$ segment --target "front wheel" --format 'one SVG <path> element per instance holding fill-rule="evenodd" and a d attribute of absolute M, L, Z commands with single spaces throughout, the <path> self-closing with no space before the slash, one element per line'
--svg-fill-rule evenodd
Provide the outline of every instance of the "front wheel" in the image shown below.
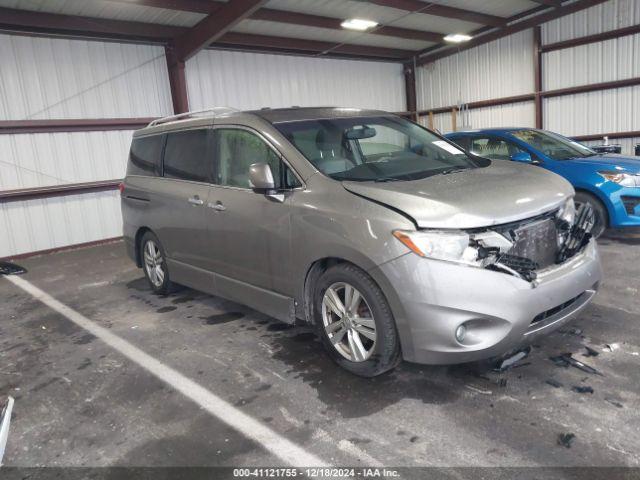
<path fill-rule="evenodd" d="M 600 237 L 607 227 L 608 223 L 608 216 L 607 211 L 601 201 L 591 194 L 584 192 L 576 192 L 574 201 L 577 210 L 582 204 L 588 204 L 592 207 L 594 214 L 594 224 L 591 233 L 594 238 Z"/>
<path fill-rule="evenodd" d="M 154 293 L 166 295 L 170 293 L 173 289 L 173 285 L 170 279 L 164 251 L 160 242 L 156 235 L 149 231 L 145 233 L 141 240 L 140 248 L 141 246 L 143 269 L 146 277 Z"/>
<path fill-rule="evenodd" d="M 315 323 L 324 345 L 330 356 L 338 365 L 355 374 L 366 377 L 376 376 L 395 367 L 400 362 L 400 347 L 394 319 L 387 301 L 382 292 L 370 276 L 360 269 L 350 264 L 340 264 L 330 268 L 318 279 L 315 290 Z"/>

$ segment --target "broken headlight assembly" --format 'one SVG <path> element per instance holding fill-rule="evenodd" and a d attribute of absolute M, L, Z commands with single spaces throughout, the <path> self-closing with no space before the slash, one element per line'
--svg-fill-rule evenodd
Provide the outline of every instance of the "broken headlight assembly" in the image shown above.
<path fill-rule="evenodd" d="M 472 267 L 485 268 L 509 274 L 533 283 L 539 269 L 562 263 L 579 252 L 591 240 L 590 231 L 593 225 L 593 213 L 589 205 L 583 205 L 576 211 L 574 202 L 571 197 L 556 211 L 534 218 L 511 224 L 494 227 L 490 230 L 473 231 L 421 230 L 416 231 L 396 230 L 392 234 L 414 253 L 421 257 L 456 263 Z"/>
<path fill-rule="evenodd" d="M 623 173 L 616 171 L 599 171 L 598 174 L 606 180 L 617 184 L 624 187 L 640 187 L 640 175 L 634 174 Z"/>
<path fill-rule="evenodd" d="M 511 274 L 529 281 L 535 279 L 535 270 L 539 265 L 525 258 L 507 254 L 515 243 L 496 231 L 489 230 L 477 233 L 470 233 L 459 231 L 438 231 L 434 230 L 414 231 L 396 230 L 392 234 L 413 252 L 421 257 L 457 263 L 473 267 L 488 268 Z"/>
<path fill-rule="evenodd" d="M 422 257 L 471 265 L 480 266 L 477 261 L 477 250 L 470 244 L 470 235 L 461 231 L 414 231 L 396 230 L 392 234 L 412 251 L 416 254 Z"/>

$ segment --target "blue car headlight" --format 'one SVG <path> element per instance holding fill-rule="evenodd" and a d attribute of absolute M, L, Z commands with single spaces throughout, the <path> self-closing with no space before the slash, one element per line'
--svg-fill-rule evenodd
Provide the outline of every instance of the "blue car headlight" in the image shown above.
<path fill-rule="evenodd" d="M 640 187 L 640 175 L 636 174 L 631 174 L 614 171 L 600 171 L 597 173 L 605 179 L 605 180 L 610 181 L 625 187 Z"/>

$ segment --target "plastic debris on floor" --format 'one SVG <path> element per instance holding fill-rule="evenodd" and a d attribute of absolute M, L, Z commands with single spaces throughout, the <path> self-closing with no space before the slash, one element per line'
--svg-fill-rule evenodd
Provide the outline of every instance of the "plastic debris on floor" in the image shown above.
<path fill-rule="evenodd" d="M 20 275 L 28 272 L 25 268 L 13 263 L 9 262 L 0 262 L 0 275 Z"/>
<path fill-rule="evenodd" d="M 548 357 L 556 366 L 564 367 L 566 368 L 572 366 L 580 370 L 590 374 L 603 375 L 594 368 L 574 358 L 571 353 L 564 353 L 558 356 Z"/>
<path fill-rule="evenodd" d="M 495 370 L 499 372 L 503 372 L 507 370 L 512 368 L 516 368 L 525 364 L 518 364 L 518 362 L 522 360 L 528 356 L 531 351 L 531 347 L 529 346 L 525 348 L 516 352 L 505 358 L 501 359 L 495 369 Z"/>
<path fill-rule="evenodd" d="M 571 433 L 564 433 L 558 435 L 558 441 L 557 439 L 558 444 L 565 447 L 566 448 L 571 448 L 572 442 L 573 442 L 575 438 L 575 434 Z"/>

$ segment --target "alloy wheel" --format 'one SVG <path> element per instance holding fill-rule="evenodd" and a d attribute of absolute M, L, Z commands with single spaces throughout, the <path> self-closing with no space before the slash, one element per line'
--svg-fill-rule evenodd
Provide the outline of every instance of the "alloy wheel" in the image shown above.
<path fill-rule="evenodd" d="M 149 279 L 156 288 L 160 288 L 163 284 L 165 279 L 164 262 L 162 255 L 159 248 L 153 240 L 150 240 L 146 242 L 144 249 L 144 262 L 146 271 Z"/>
<path fill-rule="evenodd" d="M 328 287 L 324 294 L 322 302 L 322 313 L 323 325 L 327 336 L 335 349 L 344 357 L 353 362 L 362 362 L 369 359 L 374 350 L 377 338 L 375 321 L 371 310 L 361 292 L 346 282 L 337 282 Z"/>

